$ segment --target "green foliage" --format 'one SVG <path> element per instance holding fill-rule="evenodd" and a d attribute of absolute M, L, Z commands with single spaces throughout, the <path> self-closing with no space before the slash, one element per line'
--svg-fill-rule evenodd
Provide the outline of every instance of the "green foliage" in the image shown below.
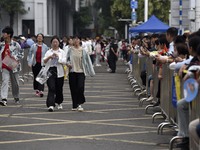
<path fill-rule="evenodd" d="M 112 23 L 113 18 L 112 20 L 111 11 L 111 7 L 113 3 L 113 0 L 96 0 L 94 6 L 97 11 L 97 13 L 95 17 L 97 18 L 97 22 L 95 22 L 96 34 L 103 34 L 106 29 L 108 29 L 109 25 L 110 27 Z"/>
<path fill-rule="evenodd" d="M 160 19 L 164 22 L 168 24 L 169 20 L 169 16 L 170 4 L 170 0 L 148 0 L 148 17 L 151 17 L 149 16 L 154 15 Z M 137 15 L 138 17 L 137 21 L 144 21 L 144 0 L 139 0 L 138 3 Z"/>
<path fill-rule="evenodd" d="M 102 34 L 106 33 L 110 34 L 110 32 L 106 30 L 111 26 L 117 29 L 120 36 L 123 37 L 124 33 L 125 26 L 125 22 L 118 21 L 119 18 L 126 19 L 131 19 L 131 14 L 132 10 L 130 7 L 130 1 L 132 0 L 96 0 L 94 6 L 97 11 L 95 12 L 97 13 L 95 16 L 96 20 L 95 24 L 95 28 L 98 34 Z M 170 0 L 149 0 L 148 5 L 149 3 L 148 10 L 148 16 L 149 18 L 153 14 L 166 23 L 168 23 L 169 18 Z M 136 9 L 137 15 L 137 22 L 142 21 L 144 21 L 144 0 L 138 0 L 138 9 Z"/>
<path fill-rule="evenodd" d="M 24 2 L 20 0 L 8 0 L 10 1 L 6 0 L 0 0 L 0 7 L 3 9 L 9 14 L 10 18 L 10 26 L 13 26 L 14 22 L 14 18 L 15 14 L 19 13 L 21 14 L 25 14 L 26 12 L 26 10 L 24 8 Z"/>
<path fill-rule="evenodd" d="M 119 36 L 120 34 L 122 38 L 124 34 L 124 32 L 125 22 L 119 22 L 118 20 L 119 18 L 126 19 L 130 19 L 131 17 L 131 11 L 132 11 L 130 7 L 130 0 L 114 0 L 114 2 L 112 6 L 111 7 L 111 12 L 113 20 L 113 22 L 112 22 L 114 27 L 118 30 L 119 34 Z"/>
<path fill-rule="evenodd" d="M 81 33 L 82 30 L 86 27 L 91 24 L 92 18 L 90 12 L 90 8 L 88 7 L 81 7 L 79 12 L 75 12 L 74 15 L 74 25 L 75 33 L 78 34 L 76 33 Z"/>
<path fill-rule="evenodd" d="M 131 14 L 130 1 L 131 0 L 114 0 L 114 2 L 112 6 L 111 5 L 111 9 L 112 17 L 114 17 L 118 19 L 119 18 L 130 18 Z"/>

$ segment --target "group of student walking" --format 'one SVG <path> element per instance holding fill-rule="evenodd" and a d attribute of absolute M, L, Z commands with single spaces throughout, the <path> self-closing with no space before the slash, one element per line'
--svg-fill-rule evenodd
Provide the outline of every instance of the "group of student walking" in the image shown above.
<path fill-rule="evenodd" d="M 44 36 L 40 32 L 37 36 L 36 41 L 30 48 L 27 57 L 28 65 L 32 70 L 34 79 L 33 82 L 33 87 L 37 96 L 43 97 L 44 85 L 39 83 L 36 78 L 43 66 L 47 67 L 48 71 L 51 75 L 47 81 L 48 92 L 46 101 L 46 105 L 49 112 L 54 111 L 55 105 L 59 109 L 63 109 L 62 102 L 63 104 L 63 94 L 64 76 L 69 76 L 69 85 L 71 93 L 72 101 L 72 110 L 84 111 L 81 106 L 85 101 L 84 91 L 85 83 L 85 76 L 89 75 L 94 76 L 95 74 L 90 58 L 85 49 L 81 45 L 81 39 L 77 36 L 68 40 L 69 44 L 63 47 L 63 49 L 60 48 L 60 40 L 58 36 L 53 36 L 51 40 L 51 48 L 49 49 L 47 45 L 43 42 Z M 2 30 L 3 36 L 3 40 L 0 44 L 0 68 L 2 72 L 2 76 L 1 97 L 0 105 L 7 106 L 8 89 L 9 85 L 9 79 L 11 80 L 12 92 L 15 102 L 19 104 L 19 84 L 18 80 L 19 76 L 19 71 L 21 71 L 21 67 L 20 60 L 22 60 L 24 56 L 24 52 L 20 45 L 16 42 L 12 40 L 13 33 L 13 29 L 8 26 Z M 12 68 L 7 65 L 4 60 L 6 56 L 8 56 L 18 63 Z"/>

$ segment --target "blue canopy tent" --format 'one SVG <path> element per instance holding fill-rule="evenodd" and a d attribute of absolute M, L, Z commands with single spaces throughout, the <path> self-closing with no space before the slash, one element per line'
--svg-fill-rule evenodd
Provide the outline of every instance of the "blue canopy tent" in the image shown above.
<path fill-rule="evenodd" d="M 156 16 L 152 15 L 149 19 L 149 20 L 142 24 L 136 27 L 130 28 L 129 31 L 131 33 L 138 32 L 136 33 L 147 32 L 165 32 L 169 27 L 168 25 L 159 20 Z"/>

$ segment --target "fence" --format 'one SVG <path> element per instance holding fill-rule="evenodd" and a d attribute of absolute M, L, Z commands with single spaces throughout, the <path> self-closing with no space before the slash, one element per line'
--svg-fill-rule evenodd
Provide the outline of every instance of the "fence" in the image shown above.
<path fill-rule="evenodd" d="M 152 58 L 145 57 L 139 58 L 137 54 L 133 54 L 133 70 L 131 78 L 129 75 L 129 80 L 133 88 L 134 92 L 139 88 L 141 93 L 137 94 L 136 94 L 139 98 L 139 102 L 142 103 L 146 101 L 148 96 L 148 79 L 149 75 L 153 75 L 154 95 L 154 99 L 155 99 L 158 89 L 158 67 L 155 67 L 155 69 L 153 69 Z M 166 127 L 173 127 L 173 130 L 177 125 L 176 121 L 177 115 L 177 111 L 175 107 L 173 106 L 172 101 L 172 81 L 174 73 L 173 71 L 168 68 L 169 64 L 164 64 L 162 65 L 163 77 L 161 83 L 160 105 L 160 107 L 159 105 L 160 111 L 152 115 L 153 121 L 157 115 L 160 115 L 164 117 L 165 121 L 158 125 L 158 134 L 163 132 L 163 128 Z M 189 110 L 189 120 L 191 121 L 197 118 L 199 118 L 200 114 L 200 108 L 199 110 L 200 102 L 200 92 L 199 92 L 197 97 L 188 105 L 190 105 Z M 147 76 L 146 83 L 146 89 L 143 87 L 140 76 L 141 71 L 144 69 L 144 64 L 146 67 L 146 72 Z M 176 137 L 172 138 L 169 144 L 169 149 L 173 149 L 173 146 L 176 140 L 184 137 Z M 197 146 L 192 142 L 194 141 L 190 141 L 190 149 L 195 150 L 200 148 L 200 146 L 195 147 Z M 154 105 L 151 104 L 146 106 L 145 111 L 147 114 L 149 109 L 153 107 L 154 109 Z M 145 98 L 140 97 L 140 94 L 145 92 Z M 183 87 L 183 82 L 181 82 L 181 87 Z M 182 95 L 183 97 L 183 92 Z"/>

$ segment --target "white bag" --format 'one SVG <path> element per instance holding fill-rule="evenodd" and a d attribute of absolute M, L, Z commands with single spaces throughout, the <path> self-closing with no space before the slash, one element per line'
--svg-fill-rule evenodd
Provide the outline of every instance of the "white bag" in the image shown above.
<path fill-rule="evenodd" d="M 19 62 L 14 59 L 15 58 L 8 56 L 10 55 L 6 55 L 4 59 L 3 58 L 2 63 L 6 65 L 6 66 L 12 70 L 16 68 L 18 66 Z"/>
<path fill-rule="evenodd" d="M 47 83 L 46 82 L 52 74 L 49 72 L 49 65 L 46 66 L 41 68 L 41 69 L 36 78 L 36 81 L 40 83 L 41 84 Z"/>

